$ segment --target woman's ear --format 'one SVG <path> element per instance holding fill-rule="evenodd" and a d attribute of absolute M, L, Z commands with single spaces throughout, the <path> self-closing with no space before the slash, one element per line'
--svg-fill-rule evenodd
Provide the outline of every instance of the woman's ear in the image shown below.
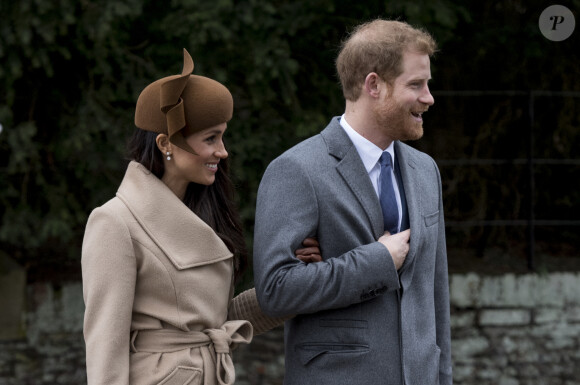
<path fill-rule="evenodd" d="M 158 148 L 162 153 L 163 155 L 167 157 L 167 160 L 171 160 L 171 156 L 173 152 L 172 149 L 172 145 L 167 135 L 165 134 L 159 134 L 156 138 L 156 143 Z"/>
<path fill-rule="evenodd" d="M 159 134 L 156 138 L 156 142 L 158 149 L 164 153 L 170 151 L 171 153 L 171 144 L 167 135 L 165 134 Z"/>

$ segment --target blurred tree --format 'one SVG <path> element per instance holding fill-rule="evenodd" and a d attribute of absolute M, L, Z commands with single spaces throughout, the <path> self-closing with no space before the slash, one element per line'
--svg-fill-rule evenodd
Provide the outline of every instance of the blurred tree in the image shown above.
<path fill-rule="evenodd" d="M 0 241 L 3 249 L 31 268 L 49 263 L 66 266 L 68 262 L 79 263 L 69 257 L 78 257 L 83 227 L 90 209 L 113 194 L 120 175 L 120 155 L 129 126 L 138 72 L 133 69 L 143 66 L 127 47 L 128 37 L 123 27 L 127 20 L 141 15 L 142 7 L 139 0 L 114 3 L 106 1 L 74 1 L 25 0 L 17 2 L 2 1 L 3 22 L 0 28 L 0 85 L 4 91 L 0 97 L 0 121 L 4 128 L 0 140 L 0 166 L 2 174 L 0 194 L 1 212 Z"/>
<path fill-rule="evenodd" d="M 300 140 L 320 131 L 332 116 L 342 114 L 344 104 L 333 64 L 341 41 L 358 23 L 379 17 L 406 20 L 433 33 L 441 48 L 433 63 L 433 91 L 477 89 L 484 90 L 580 90 L 580 70 L 577 64 L 578 31 L 565 42 L 553 43 L 542 37 L 536 22 L 545 5 L 538 0 L 527 2 L 515 0 L 473 4 L 455 0 L 418 1 L 270 0 L 173 0 L 166 2 L 147 0 L 20 0 L 16 2 L 1 0 L 0 49 L 0 190 L 0 249 L 10 254 L 38 277 L 47 266 L 71 267 L 76 275 L 84 226 L 91 210 L 114 195 L 125 169 L 125 143 L 133 129 L 134 104 L 141 89 L 156 78 L 180 72 L 182 47 L 193 55 L 196 74 L 212 77 L 224 83 L 234 94 L 235 110 L 226 138 L 239 191 L 240 205 L 249 244 L 252 237 L 255 196 L 261 175 L 271 159 Z M 527 118 L 527 100 L 507 97 L 500 100 L 439 96 L 435 107 L 429 112 L 424 139 L 411 144 L 432 154 L 436 159 L 526 157 L 527 145 L 517 145 Z M 452 220 L 492 218 L 503 215 L 519 218 L 526 203 L 525 191 L 519 192 L 513 204 L 495 205 L 520 184 L 520 177 L 498 179 L 492 170 L 443 168 L 447 209 Z M 558 122 L 551 131 L 542 131 L 541 144 L 537 150 L 540 156 L 570 158 L 579 150 L 577 103 L 566 99 L 556 112 Z M 558 197 L 562 212 L 578 203 L 577 193 Z M 579 10 L 580 0 L 563 4 Z"/>

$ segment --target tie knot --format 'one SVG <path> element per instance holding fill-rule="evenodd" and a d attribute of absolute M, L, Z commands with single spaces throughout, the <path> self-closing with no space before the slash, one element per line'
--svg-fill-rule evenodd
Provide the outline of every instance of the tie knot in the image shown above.
<path fill-rule="evenodd" d="M 383 167 L 392 166 L 392 159 L 390 154 L 388 151 L 384 151 L 381 156 L 379 160 L 379 162 L 382 168 Z"/>

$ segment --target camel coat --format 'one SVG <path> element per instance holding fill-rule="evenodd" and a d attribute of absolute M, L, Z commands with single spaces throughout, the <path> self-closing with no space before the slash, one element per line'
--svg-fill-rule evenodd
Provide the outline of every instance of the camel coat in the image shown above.
<path fill-rule="evenodd" d="M 229 350 L 239 343 L 249 343 L 252 337 L 252 326 L 248 319 L 262 332 L 278 324 L 282 320 L 266 319 L 259 310 L 253 289 L 244 293 L 233 300 L 233 255 L 211 228 L 190 210 L 156 177 L 138 163 L 131 162 L 115 198 L 92 212 L 87 223 L 82 250 L 83 293 L 86 306 L 84 324 L 88 384 L 163 385 L 232 384 L 236 378 Z"/>

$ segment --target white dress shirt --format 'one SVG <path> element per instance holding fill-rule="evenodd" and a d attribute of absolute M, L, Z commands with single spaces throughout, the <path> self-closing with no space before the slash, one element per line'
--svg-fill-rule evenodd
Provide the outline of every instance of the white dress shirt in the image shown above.
<path fill-rule="evenodd" d="M 340 124 L 347 134 L 353 143 L 364 165 L 378 198 L 380 195 L 380 185 L 379 181 L 380 173 L 380 165 L 379 160 L 383 152 L 383 150 L 365 138 L 352 128 L 346 120 L 343 114 L 340 120 Z M 402 216 L 402 211 L 401 200 L 397 181 L 394 172 L 395 157 L 394 144 L 393 141 L 385 151 L 388 151 L 392 157 L 393 165 L 391 173 L 392 182 L 399 212 L 399 221 L 398 228 L 400 232 Z"/>

